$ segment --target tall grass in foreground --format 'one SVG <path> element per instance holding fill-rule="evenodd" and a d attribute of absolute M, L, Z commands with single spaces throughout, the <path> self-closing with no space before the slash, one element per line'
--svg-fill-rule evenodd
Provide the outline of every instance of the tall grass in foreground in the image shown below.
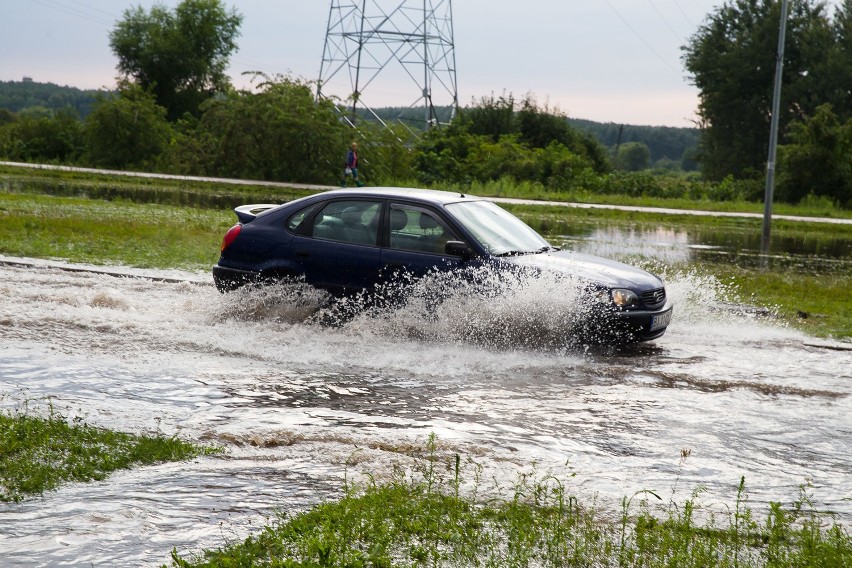
<path fill-rule="evenodd" d="M 46 419 L 22 413 L 13 415 L 0 414 L 0 501 L 18 502 L 28 496 L 37 495 L 57 487 L 63 482 L 103 480 L 114 470 L 169 461 L 181 461 L 214 451 L 172 437 L 152 436 L 140 436 L 93 427 L 76 418 L 69 424 L 65 417 L 52 410 Z"/>
<path fill-rule="evenodd" d="M 443 464 L 436 457 L 433 437 L 413 475 L 399 471 L 390 482 L 345 483 L 345 494 L 338 502 L 326 502 L 289 519 L 285 514 L 246 541 L 187 560 L 172 552 L 173 565 L 181 568 L 270 566 L 277 567 L 507 566 L 729 567 L 852 566 L 852 539 L 845 528 L 813 509 L 804 490 L 800 499 L 789 508 L 773 502 L 764 521 L 759 521 L 744 497 L 745 480 L 740 483 L 738 497 L 724 518 L 705 514 L 706 521 L 697 521 L 700 506 L 694 498 L 680 505 L 672 503 L 661 517 L 652 513 L 648 499 L 659 497 L 646 490 L 623 500 L 620 514 L 607 514 L 581 504 L 556 477 L 520 477 L 505 497 L 481 502 L 463 490 L 458 455 Z"/>

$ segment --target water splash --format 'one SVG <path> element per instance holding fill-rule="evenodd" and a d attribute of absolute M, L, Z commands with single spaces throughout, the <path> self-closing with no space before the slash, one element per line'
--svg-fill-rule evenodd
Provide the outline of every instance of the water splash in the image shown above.
<path fill-rule="evenodd" d="M 435 342 L 477 345 L 488 349 L 555 350 L 578 346 L 580 329 L 587 320 L 592 307 L 579 282 L 566 277 L 550 274 L 510 274 L 491 268 L 481 267 L 459 273 L 434 273 L 410 284 L 404 303 L 377 311 L 366 310 L 351 322 L 351 326 L 369 330 L 383 337 L 404 337 Z"/>
<path fill-rule="evenodd" d="M 515 273 L 489 267 L 478 267 L 451 273 L 435 271 L 420 279 L 402 278 L 380 286 L 374 291 L 336 299 L 297 280 L 244 288 L 223 298 L 221 315 L 241 321 L 265 321 L 315 327 L 334 327 L 345 333 L 385 340 L 403 339 L 446 344 L 474 345 L 490 349 L 532 350 L 554 352 L 582 349 L 588 346 L 621 339 L 602 324 L 602 305 L 596 294 L 590 294 L 582 281 L 560 274 L 525 271 Z"/>

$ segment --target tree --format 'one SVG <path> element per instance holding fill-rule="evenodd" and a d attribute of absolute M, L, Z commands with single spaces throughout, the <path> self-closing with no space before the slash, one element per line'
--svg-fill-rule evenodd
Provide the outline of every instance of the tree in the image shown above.
<path fill-rule="evenodd" d="M 582 119 L 568 118 L 568 123 L 579 131 L 590 134 L 605 147 L 610 148 L 629 142 L 641 142 L 647 146 L 651 154 L 651 161 L 655 162 L 665 158 L 676 160 L 680 160 L 685 151 L 697 148 L 700 132 L 698 128 L 688 127 L 647 126 L 609 123 L 601 123 Z"/>
<path fill-rule="evenodd" d="M 731 173 L 736 177 L 761 176 L 767 156 L 771 106 L 780 18 L 780 2 L 772 0 L 731 0 L 711 14 L 684 48 L 684 63 L 700 93 L 698 113 L 702 130 L 699 157 L 705 178 L 718 181 Z M 814 0 L 793 0 L 787 27 L 780 122 L 782 133 L 791 120 L 810 114 L 827 96 L 825 86 L 831 82 L 826 73 L 826 55 L 834 49 L 835 41 L 825 13 L 825 5 Z"/>
<path fill-rule="evenodd" d="M 557 109 L 552 109 L 546 104 L 541 108 L 531 96 L 526 96 L 517 115 L 518 129 L 521 141 L 533 148 L 545 149 L 555 141 L 568 149 L 574 154 L 589 160 L 597 173 L 605 173 L 611 170 L 605 147 L 590 135 L 581 132 L 570 125 L 565 115 Z"/>
<path fill-rule="evenodd" d="M 819 107 L 813 117 L 792 123 L 790 129 L 790 142 L 779 149 L 779 160 L 778 199 L 789 202 L 797 202 L 808 195 L 823 196 L 843 205 L 852 203 L 852 118 L 845 123 L 841 123 L 828 104 Z"/>
<path fill-rule="evenodd" d="M 832 30 L 835 40 L 835 48 L 827 56 L 827 74 L 832 79 L 827 97 L 824 102 L 830 104 L 840 120 L 845 121 L 852 119 L 852 0 L 845 0 L 837 8 L 834 15 Z"/>
<path fill-rule="evenodd" d="M 566 190 L 582 186 L 593 173 L 593 164 L 587 157 L 579 155 L 555 140 L 543 148 L 533 148 L 521 141 L 519 134 L 502 135 L 495 142 L 489 135 L 469 133 L 468 124 L 453 122 L 449 127 L 430 130 L 416 145 L 414 160 L 419 181 L 426 186 L 436 183 L 469 184 L 473 182 L 487 183 L 507 179 L 517 182 L 533 182 L 555 190 Z"/>
<path fill-rule="evenodd" d="M 413 180 L 417 177 L 413 166 L 414 154 L 412 146 L 417 137 L 405 129 L 387 127 L 379 124 L 365 122 L 358 125 L 358 133 L 364 138 L 358 138 L 359 176 L 371 185 L 393 184 L 408 180 Z"/>
<path fill-rule="evenodd" d="M 207 102 L 203 107 L 203 115 L 191 136 L 183 138 L 178 152 L 184 156 L 191 154 L 189 159 L 176 157 L 175 161 L 190 165 L 198 170 L 187 172 L 230 177 L 310 183 L 338 183 L 352 132 L 339 121 L 332 102 L 328 100 L 315 101 L 311 84 L 293 79 L 264 77 L 257 92 L 240 91 Z"/>
<path fill-rule="evenodd" d="M 466 125 L 467 130 L 470 134 L 488 136 L 491 140 L 496 142 L 502 136 L 519 132 L 516 118 L 514 97 L 510 94 L 497 98 L 493 95 L 481 98 L 479 102 L 468 107 L 460 109 L 458 118 L 455 122 L 461 122 Z"/>
<path fill-rule="evenodd" d="M 605 147 L 590 134 L 584 133 L 569 124 L 566 116 L 557 109 L 551 108 L 547 105 L 540 107 L 532 95 L 527 95 L 519 105 L 511 94 L 497 98 L 493 96 L 480 98 L 479 103 L 461 110 L 459 121 L 467 133 L 476 136 L 487 136 L 493 143 L 511 138 L 511 143 L 519 142 L 529 149 L 544 149 L 554 142 L 558 143 L 589 162 L 597 173 L 604 173 L 611 170 Z"/>
<path fill-rule="evenodd" d="M 488 136 L 471 134 L 468 130 L 470 123 L 462 119 L 453 121 L 446 127 L 430 129 L 418 142 L 415 149 L 414 164 L 419 182 L 427 187 L 437 182 L 470 183 L 472 179 L 466 165 L 473 150 L 480 143 L 480 139 L 491 140 Z"/>
<path fill-rule="evenodd" d="M 8 159 L 32 162 L 74 162 L 78 157 L 82 146 L 83 132 L 82 125 L 76 112 L 71 107 L 54 112 L 43 108 L 34 112 L 29 109 L 20 113 L 10 122 L 0 129 L 0 154 Z"/>
<path fill-rule="evenodd" d="M 9 110 L 4 108 L 0 108 L 0 126 L 14 122 L 16 119 L 15 113 Z"/>
<path fill-rule="evenodd" d="M 620 146 L 615 160 L 617 168 L 626 171 L 639 171 L 647 169 L 650 164 L 650 149 L 644 144 L 636 142 L 628 142 Z"/>
<path fill-rule="evenodd" d="M 93 165 L 115 168 L 142 168 L 151 166 L 167 146 L 171 137 L 171 127 L 166 118 L 166 108 L 157 105 L 153 95 L 133 83 L 125 83 L 120 86 L 118 93 L 101 97 L 95 104 L 94 109 L 85 122 L 87 161 Z"/>
<path fill-rule="evenodd" d="M 233 8 L 228 12 L 219 0 L 184 0 L 171 12 L 161 5 L 155 5 L 148 13 L 140 6 L 125 10 L 122 19 L 110 34 L 110 46 L 119 60 L 118 69 L 124 78 L 133 78 L 144 90 L 154 93 L 157 103 L 167 109 L 169 120 L 175 120 L 185 113 L 198 115 L 200 105 L 215 95 L 229 90 L 230 84 L 225 72 L 230 56 L 237 48 L 235 41 L 243 18 Z"/>

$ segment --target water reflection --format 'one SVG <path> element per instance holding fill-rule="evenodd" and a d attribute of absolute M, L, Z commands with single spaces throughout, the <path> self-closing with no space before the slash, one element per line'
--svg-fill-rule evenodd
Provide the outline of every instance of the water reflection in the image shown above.
<path fill-rule="evenodd" d="M 763 260 L 760 252 L 761 238 L 759 232 L 752 232 L 732 230 L 684 229 L 660 226 L 656 227 L 637 226 L 629 227 L 616 227 L 586 226 L 570 232 L 550 233 L 546 235 L 551 241 L 572 249 L 596 255 L 619 258 L 644 257 L 670 264 L 685 264 L 697 262 L 725 262 L 747 267 L 759 266 Z M 777 235 L 773 240 L 768 261 L 771 268 L 796 268 L 828 272 L 852 271 L 852 239 L 835 236 L 802 234 Z"/>
<path fill-rule="evenodd" d="M 556 237 L 576 250 L 605 257 L 640 256 L 672 264 L 687 263 L 692 259 L 689 235 L 683 231 L 659 227 L 653 230 L 636 228 L 623 229 L 611 227 L 593 229 L 583 237 L 573 237 L 562 235 Z"/>

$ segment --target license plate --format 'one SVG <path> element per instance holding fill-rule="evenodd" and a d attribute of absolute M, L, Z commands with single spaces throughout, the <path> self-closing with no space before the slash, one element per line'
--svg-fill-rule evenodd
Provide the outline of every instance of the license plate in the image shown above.
<path fill-rule="evenodd" d="M 655 331 L 659 329 L 667 327 L 670 323 L 672 318 L 673 310 L 666 311 L 667 312 L 653 316 L 651 320 L 651 325 L 650 330 Z"/>

